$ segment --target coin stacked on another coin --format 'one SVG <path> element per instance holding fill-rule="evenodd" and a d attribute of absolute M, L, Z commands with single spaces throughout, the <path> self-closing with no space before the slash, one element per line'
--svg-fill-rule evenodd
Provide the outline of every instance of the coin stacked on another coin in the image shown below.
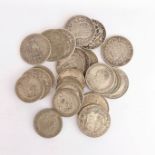
<path fill-rule="evenodd" d="M 70 117 L 77 114 L 77 123 L 80 130 L 86 135 L 90 137 L 98 137 L 104 134 L 109 129 L 111 122 L 108 101 L 104 98 L 115 99 L 124 95 L 128 88 L 129 84 L 128 78 L 125 72 L 118 68 L 126 64 L 131 60 L 133 53 L 133 47 L 129 40 L 122 36 L 113 36 L 106 39 L 106 30 L 102 23 L 95 19 L 91 19 L 82 15 L 77 15 L 70 18 L 62 29 L 50 29 L 45 31 L 40 34 L 36 33 L 28 36 L 21 42 L 20 53 L 21 57 L 28 63 L 35 66 L 26 71 L 17 81 L 15 87 L 17 96 L 24 102 L 31 103 L 43 98 L 50 94 L 50 89 L 55 85 L 55 78 L 52 72 L 46 66 L 39 65 L 45 61 L 51 62 L 52 61 L 56 61 L 56 70 L 58 74 L 55 94 L 52 99 L 52 107 L 43 109 L 37 113 L 34 119 L 34 128 L 39 135 L 46 138 L 50 138 L 59 134 L 62 128 L 62 117 Z M 101 46 L 101 54 L 105 63 L 98 62 L 98 58 L 92 50 L 100 46 Z M 85 92 L 84 88 L 87 86 L 90 92 Z"/>

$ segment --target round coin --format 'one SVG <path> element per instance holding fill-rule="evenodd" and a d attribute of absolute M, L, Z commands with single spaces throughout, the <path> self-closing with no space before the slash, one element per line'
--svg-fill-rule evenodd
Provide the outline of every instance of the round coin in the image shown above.
<path fill-rule="evenodd" d="M 71 68 L 72 69 L 66 69 L 59 73 L 58 80 L 58 81 L 61 80 L 66 77 L 72 77 L 79 81 L 84 89 L 85 85 L 85 79 L 83 74 L 80 70 Z"/>
<path fill-rule="evenodd" d="M 93 37 L 87 46 L 84 46 L 84 48 L 89 49 L 93 49 L 98 47 L 104 42 L 106 35 L 106 31 L 104 26 L 103 25 L 103 24 L 96 20 L 92 19 L 92 22 L 95 28 L 95 33 Z"/>
<path fill-rule="evenodd" d="M 114 92 L 110 93 L 105 95 L 105 97 L 109 98 L 114 99 L 118 98 L 124 95 L 128 89 L 129 85 L 129 80 L 125 72 L 117 68 L 116 70 L 115 68 L 116 71 L 120 82 L 119 83 L 117 86 L 117 87 Z"/>
<path fill-rule="evenodd" d="M 73 68 L 81 70 L 83 72 L 85 71 L 86 67 L 86 59 L 84 54 L 82 50 L 83 49 L 77 48 L 76 47 L 74 53 L 70 56 L 64 59 L 58 61 L 56 67 L 57 72 L 59 73 L 64 70 L 68 68 Z"/>
<path fill-rule="evenodd" d="M 86 135 L 90 137 L 98 137 L 104 134 L 108 129 L 110 125 L 110 116 L 101 105 L 94 104 L 90 104 L 82 108 L 82 109 L 77 117 L 78 127 L 79 125 L 80 130 Z"/>
<path fill-rule="evenodd" d="M 45 138 L 49 138 L 54 137 L 61 131 L 62 127 L 62 120 L 60 116 L 57 112 L 52 109 L 45 109 L 43 110 L 42 110 L 38 113 L 37 114 L 34 119 L 34 127 L 37 133 L 41 136 Z"/>
<path fill-rule="evenodd" d="M 83 107 L 90 104 L 98 104 L 102 106 L 106 112 L 109 112 L 109 106 L 107 100 L 100 94 L 94 92 L 91 92 L 84 94 L 83 102 L 82 105 Z"/>
<path fill-rule="evenodd" d="M 114 36 L 106 40 L 104 44 L 102 45 L 101 50 L 103 57 L 103 58 L 105 61 L 107 63 L 112 66 L 122 66 L 128 63 L 131 59 L 133 55 L 133 48 L 130 42 L 130 41 L 125 38 L 121 36 Z"/>
<path fill-rule="evenodd" d="M 64 89 L 58 89 L 53 98 L 53 106 L 55 110 L 59 112 L 62 116 L 67 117 L 68 117 L 72 116 L 78 112 L 81 105 L 81 101 L 79 97 L 74 93 L 72 89 L 66 88 L 62 88 Z"/>
<path fill-rule="evenodd" d="M 29 103 L 31 103 L 39 99 L 43 92 L 43 86 L 39 79 L 35 78 L 37 77 L 27 76 L 22 76 L 16 83 L 15 90 L 18 97 L 23 101 Z"/>
<path fill-rule="evenodd" d="M 50 76 L 44 69 L 38 68 L 33 67 L 33 68 L 30 69 L 23 74 L 23 76 L 27 76 L 27 75 L 37 78 L 42 82 L 45 87 L 45 90 L 42 96 L 40 97 L 41 99 L 45 97 L 46 95 L 47 97 L 47 95 L 50 91 L 51 87 L 53 86 L 53 82 Z"/>
<path fill-rule="evenodd" d="M 64 58 L 72 54 L 75 48 L 75 46 L 76 42 L 74 37 L 69 31 L 62 29 L 49 29 L 51 30 L 46 30 L 46 31 L 42 33 L 50 42 L 52 49 L 51 53 L 48 59 L 48 61 L 56 61 Z"/>
<path fill-rule="evenodd" d="M 95 64 L 88 68 L 87 72 L 86 73 L 86 82 L 89 88 L 94 91 L 100 93 L 105 94 L 111 92 L 114 88 L 116 84 L 116 75 L 112 68 L 107 65 L 98 63 Z"/>
<path fill-rule="evenodd" d="M 92 22 L 88 17 L 80 15 L 76 15 L 78 16 L 75 16 L 68 20 L 65 26 L 66 29 L 68 30 L 75 36 L 76 40 L 76 46 L 80 47 L 88 45 L 88 44 L 94 35 L 95 30 L 94 26 Z"/>
<path fill-rule="evenodd" d="M 45 61 L 49 56 L 51 52 L 51 48 L 50 43 L 47 38 L 46 39 L 43 35 L 39 34 L 34 34 L 27 36 L 22 42 L 20 48 L 20 54 L 21 56 L 27 63 L 35 65 L 33 64 L 39 64 Z"/>

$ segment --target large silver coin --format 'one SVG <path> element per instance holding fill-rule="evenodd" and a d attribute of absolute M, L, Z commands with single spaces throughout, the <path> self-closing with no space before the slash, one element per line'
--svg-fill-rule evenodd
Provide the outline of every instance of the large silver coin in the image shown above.
<path fill-rule="evenodd" d="M 85 71 L 86 65 L 86 59 L 84 54 L 82 50 L 83 49 L 77 48 L 76 47 L 74 53 L 70 56 L 64 59 L 58 61 L 56 67 L 57 72 L 59 73 L 64 70 L 68 68 L 73 68 L 81 70 L 83 72 Z"/>
<path fill-rule="evenodd" d="M 77 119 L 78 125 L 81 131 L 86 135 L 90 137 L 98 137 L 104 134 L 108 129 L 110 125 L 110 116 L 101 105 L 93 104 L 91 104 L 86 106 L 79 112 L 79 116 L 78 114 Z"/>
<path fill-rule="evenodd" d="M 71 32 L 75 37 L 76 39 L 76 46 L 80 46 L 80 47 L 88 45 L 88 44 L 94 35 L 95 30 L 94 26 L 92 22 L 88 17 L 80 15 L 76 16 L 75 16 L 68 20 L 65 26 L 65 28 Z"/>
<path fill-rule="evenodd" d="M 60 116 L 57 112 L 52 109 L 45 109 L 43 110 L 42 110 L 38 113 L 37 114 L 34 119 L 34 127 L 37 133 L 41 136 L 45 138 L 49 138 L 54 137 L 61 131 L 62 127 L 62 120 Z"/>
<path fill-rule="evenodd" d="M 65 116 L 63 117 L 68 117 L 72 116 L 78 112 L 81 105 L 81 101 L 80 99 L 75 92 L 71 89 L 67 88 L 65 88 L 57 90 L 53 98 L 53 105 L 54 109 L 60 113 L 60 115 Z"/>
<path fill-rule="evenodd" d="M 110 92 L 114 89 L 116 82 L 116 75 L 112 68 L 107 65 L 99 63 L 97 63 L 88 68 L 87 72 L 86 73 L 86 82 L 89 88 L 94 91 L 100 93 L 105 94 Z"/>
<path fill-rule="evenodd" d="M 51 30 L 46 30 L 46 31 L 42 33 L 50 42 L 52 49 L 51 53 L 48 59 L 48 61 L 56 61 L 64 58 L 72 54 L 75 48 L 75 44 L 76 44 L 74 36 L 68 31 L 63 29 L 49 29 Z"/>
<path fill-rule="evenodd" d="M 34 68 L 34 67 L 30 69 L 23 74 L 23 76 L 28 76 L 28 75 L 39 79 L 43 84 L 45 87 L 45 89 L 44 94 L 39 98 L 44 98 L 50 91 L 50 90 L 52 87 L 54 83 L 53 82 L 49 74 L 44 70 L 40 68 Z"/>
<path fill-rule="evenodd" d="M 117 87 L 114 92 L 104 95 L 108 98 L 115 99 L 120 97 L 124 95 L 128 89 L 129 85 L 129 80 L 125 72 L 117 68 L 118 69 L 115 69 L 118 76 L 120 82 L 119 83 L 117 86 Z"/>
<path fill-rule="evenodd" d="M 15 90 L 18 97 L 23 101 L 29 103 L 33 102 L 39 99 L 43 92 L 43 86 L 40 80 L 35 77 L 29 76 L 22 76 L 16 83 Z"/>
<path fill-rule="evenodd" d="M 35 65 L 33 64 L 39 64 L 45 61 L 49 56 L 51 52 L 51 48 L 50 43 L 47 38 L 40 34 L 34 34 L 27 36 L 22 42 L 20 48 L 20 54 L 21 56 L 27 63 Z"/>
<path fill-rule="evenodd" d="M 92 19 L 92 22 L 95 28 L 95 33 L 92 39 L 87 46 L 84 46 L 84 48 L 89 49 L 93 49 L 98 47 L 104 42 L 106 35 L 106 31 L 104 26 L 103 25 L 103 24 L 96 20 Z"/>
<path fill-rule="evenodd" d="M 85 94 L 84 95 L 82 106 L 85 106 L 91 104 L 98 104 L 102 106 L 106 112 L 109 112 L 109 106 L 107 100 L 100 94 L 94 92 L 90 92 Z"/>
<path fill-rule="evenodd" d="M 112 66 L 122 66 L 128 63 L 131 59 L 133 55 L 133 48 L 130 42 L 130 41 L 125 38 L 121 36 L 113 36 L 106 40 L 104 44 L 102 45 L 101 50 L 103 57 L 103 58 L 105 61 L 107 63 Z"/>
<path fill-rule="evenodd" d="M 63 71 L 59 73 L 58 80 L 61 80 L 66 77 L 73 77 L 78 80 L 81 84 L 84 89 L 85 85 L 85 79 L 83 74 L 80 70 L 76 69 L 71 69 L 73 68 L 69 69 L 66 69 Z"/>

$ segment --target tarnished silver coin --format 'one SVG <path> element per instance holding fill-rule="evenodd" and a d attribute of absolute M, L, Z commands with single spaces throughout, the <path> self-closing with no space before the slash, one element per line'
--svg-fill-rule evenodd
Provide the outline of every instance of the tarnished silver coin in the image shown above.
<path fill-rule="evenodd" d="M 83 49 L 77 48 L 76 47 L 74 53 L 70 56 L 64 59 L 58 61 L 56 67 L 57 72 L 59 73 L 64 70 L 69 68 L 73 68 L 81 70 L 83 72 L 85 71 L 86 67 L 86 59 L 84 54 L 82 50 Z"/>
<path fill-rule="evenodd" d="M 65 27 L 68 30 L 75 36 L 76 40 L 76 46 L 80 47 L 88 45 L 88 44 L 94 35 L 95 31 L 94 25 L 93 25 L 92 21 L 88 17 L 80 15 L 76 15 L 78 16 L 75 16 L 69 19 L 66 24 Z"/>
<path fill-rule="evenodd" d="M 52 49 L 51 53 L 48 59 L 48 61 L 56 61 L 64 58 L 72 54 L 75 48 L 75 46 L 76 42 L 74 37 L 69 31 L 62 29 L 49 29 L 51 30 L 46 30 L 46 31 L 42 33 L 50 42 Z"/>
<path fill-rule="evenodd" d="M 103 24 L 96 20 L 92 19 L 92 22 L 95 28 L 95 33 L 93 37 L 87 46 L 84 46 L 84 48 L 89 49 L 93 49 L 98 47 L 104 42 L 106 35 L 106 31 L 104 26 L 103 25 Z"/>
<path fill-rule="evenodd" d="M 65 88 L 57 90 L 53 98 L 53 105 L 54 109 L 57 109 L 55 110 L 61 114 L 59 115 L 65 116 L 63 117 L 68 117 L 72 116 L 78 112 L 80 108 L 81 104 L 81 100 L 80 99 L 75 92 L 71 89 L 67 88 Z"/>
<path fill-rule="evenodd" d="M 39 64 L 43 62 L 48 59 L 48 58 L 51 53 L 51 46 L 49 40 L 47 38 L 40 34 L 32 34 L 28 36 L 22 41 L 20 48 L 20 54 L 21 56 L 27 63 L 35 65 L 33 64 Z"/>
<path fill-rule="evenodd" d="M 129 86 L 129 80 L 125 72 L 117 68 L 118 69 L 115 68 L 117 74 L 120 82 L 119 83 L 117 86 L 117 88 L 111 93 L 104 95 L 108 98 L 115 99 L 120 97 L 124 95 L 126 92 Z"/>
<path fill-rule="evenodd" d="M 122 66 L 128 63 L 131 59 L 133 55 L 133 49 L 132 45 L 129 40 L 121 36 L 113 36 L 106 40 L 104 44 L 102 45 L 101 50 L 103 57 L 103 58 L 105 61 L 107 63 L 112 66 Z"/>
<path fill-rule="evenodd" d="M 82 103 L 83 100 L 83 91 L 78 87 L 80 86 L 76 84 L 78 83 L 74 83 L 73 81 L 65 81 L 63 82 L 57 86 L 57 90 L 64 88 L 68 88 L 73 90 L 78 96 L 80 99 Z"/>
<path fill-rule="evenodd" d="M 41 99 L 45 97 L 46 95 L 47 97 L 47 95 L 50 91 L 50 90 L 52 87 L 54 83 L 51 82 L 53 82 L 49 74 L 44 70 L 40 68 L 36 68 L 34 67 L 30 69 L 23 74 L 23 76 L 28 76 L 28 75 L 39 79 L 43 84 L 45 86 L 45 90 L 42 96 L 40 96 Z"/>
<path fill-rule="evenodd" d="M 29 103 L 31 103 L 39 99 L 43 92 L 43 86 L 40 80 L 35 77 L 29 76 L 22 76 L 21 78 L 17 80 L 15 88 L 16 93 L 19 98 L 23 101 Z"/>
<path fill-rule="evenodd" d="M 59 134 L 62 128 L 62 120 L 60 116 L 55 110 L 51 109 L 44 109 L 42 110 L 36 114 L 35 118 L 34 119 L 34 127 L 37 133 L 41 136 L 45 138 L 49 138 L 54 137 Z"/>
<path fill-rule="evenodd" d="M 71 68 L 72 69 L 66 69 L 59 73 L 58 80 L 61 80 L 66 77 L 73 77 L 78 80 L 81 84 L 84 89 L 85 85 L 85 79 L 83 74 L 80 70 Z"/>
<path fill-rule="evenodd" d="M 85 94 L 84 95 L 82 106 L 85 106 L 91 104 L 98 104 L 102 106 L 106 112 L 109 112 L 109 106 L 107 100 L 100 94 L 93 92 L 89 92 Z"/>
<path fill-rule="evenodd" d="M 87 72 L 86 73 L 86 82 L 89 88 L 94 91 L 100 93 L 105 94 L 110 92 L 114 89 L 116 82 L 115 84 L 116 80 L 116 75 L 112 68 L 109 66 L 104 64 L 98 63 L 95 64 L 88 68 Z"/>
<path fill-rule="evenodd" d="M 104 134 L 108 129 L 110 125 L 110 116 L 101 105 L 97 104 L 91 104 L 82 108 L 82 109 L 77 117 L 77 119 L 78 125 L 81 131 L 86 135 L 90 137 L 98 137 Z"/>

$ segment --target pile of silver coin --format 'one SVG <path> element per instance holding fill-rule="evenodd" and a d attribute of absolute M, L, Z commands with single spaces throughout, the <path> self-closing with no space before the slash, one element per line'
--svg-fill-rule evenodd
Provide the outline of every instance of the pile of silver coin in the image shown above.
<path fill-rule="evenodd" d="M 27 103 L 32 103 L 45 97 L 51 93 L 50 89 L 54 86 L 55 90 L 52 100 L 51 108 L 45 108 L 37 113 L 34 119 L 34 128 L 39 135 L 46 138 L 54 137 L 59 134 L 62 128 L 62 117 L 70 117 L 76 114 L 77 118 L 77 124 L 81 132 L 90 137 L 98 137 L 104 134 L 109 129 L 111 121 L 109 111 L 109 107 L 106 98 L 115 99 L 124 95 L 127 90 L 129 85 L 129 81 L 126 73 L 119 68 L 120 67 L 126 64 L 131 60 L 133 53 L 133 48 L 129 40 L 122 36 L 113 36 L 106 39 L 106 30 L 102 23 L 98 21 L 82 15 L 77 15 L 68 20 L 63 29 L 50 29 L 43 32 L 41 34 L 37 33 L 28 36 L 21 42 L 20 53 L 21 57 L 28 63 L 34 66 L 26 71 L 16 82 L 15 88 L 17 96 L 23 101 Z M 56 69 L 58 74 L 56 78 L 50 69 L 40 64 L 46 61 L 56 61 Z M 92 50 L 100 46 L 103 62 L 98 62 L 98 58 Z M 91 91 L 87 92 L 83 88 L 87 87 Z"/>

